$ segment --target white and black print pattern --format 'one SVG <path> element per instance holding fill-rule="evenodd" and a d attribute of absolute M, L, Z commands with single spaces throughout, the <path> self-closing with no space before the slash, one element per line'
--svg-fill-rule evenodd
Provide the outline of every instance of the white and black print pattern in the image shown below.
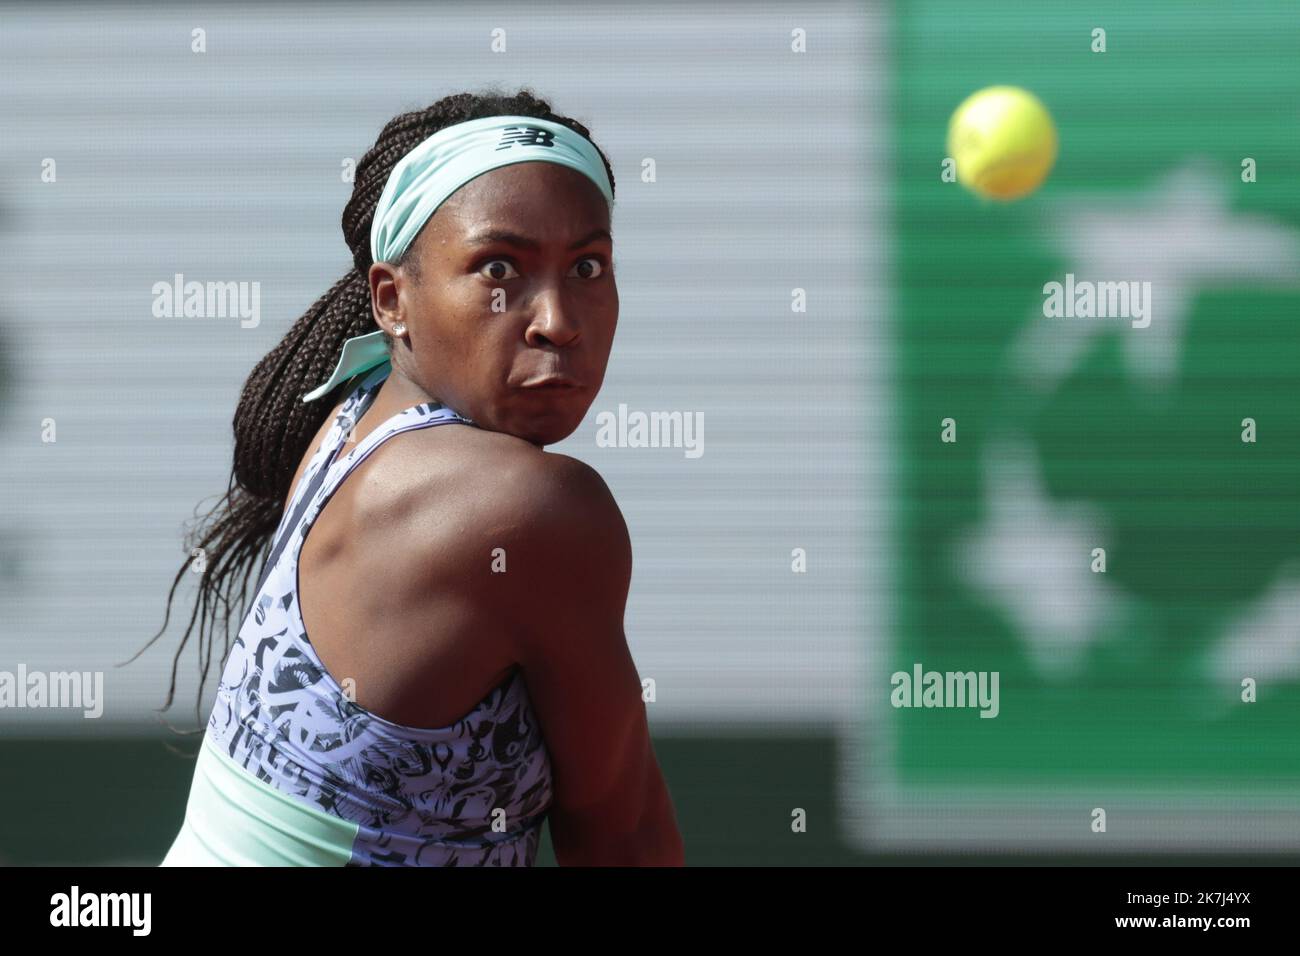
<path fill-rule="evenodd" d="M 462 865 L 533 865 L 542 823 L 552 799 L 550 762 L 521 674 L 517 671 L 455 724 L 439 729 L 417 729 L 391 723 L 351 702 L 320 661 L 305 634 L 296 591 L 298 554 L 309 527 L 344 478 L 385 439 L 406 430 L 456 422 L 473 424 L 447 407 L 422 403 L 393 416 L 346 455 L 338 455 L 352 426 L 367 408 L 390 369 L 386 364 L 365 377 L 344 404 L 322 446 L 309 463 L 280 526 L 253 605 L 230 651 L 206 733 L 243 767 L 274 788 L 359 826 L 349 865 L 457 866 Z M 492 830 L 497 809 L 504 811 L 505 833 Z"/>

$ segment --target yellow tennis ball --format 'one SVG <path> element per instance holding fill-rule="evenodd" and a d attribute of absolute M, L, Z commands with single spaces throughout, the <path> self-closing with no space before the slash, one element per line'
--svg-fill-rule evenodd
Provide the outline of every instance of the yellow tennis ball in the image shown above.
<path fill-rule="evenodd" d="M 1050 114 L 1040 100 L 1027 90 L 1012 86 L 994 86 L 977 91 L 960 104 L 951 117 L 948 135 L 948 154 L 955 160 L 957 180 L 979 195 L 1001 200 L 1013 200 L 1032 193 L 1045 180 L 1055 161 L 1058 147 L 1057 133 Z"/>

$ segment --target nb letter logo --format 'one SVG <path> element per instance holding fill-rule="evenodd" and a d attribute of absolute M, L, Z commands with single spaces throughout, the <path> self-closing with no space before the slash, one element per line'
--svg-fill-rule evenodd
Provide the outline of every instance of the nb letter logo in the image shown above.
<path fill-rule="evenodd" d="M 499 144 L 494 151 L 499 151 L 515 145 L 528 146 L 542 146 L 549 147 L 553 146 L 554 133 L 542 128 L 530 126 L 505 127 Z"/>

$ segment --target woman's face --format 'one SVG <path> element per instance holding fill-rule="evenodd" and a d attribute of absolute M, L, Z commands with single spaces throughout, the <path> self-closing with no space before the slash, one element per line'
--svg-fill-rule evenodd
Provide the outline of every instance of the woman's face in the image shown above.
<path fill-rule="evenodd" d="M 394 322 L 405 322 L 407 335 L 394 338 L 392 367 L 440 401 L 487 429 L 509 433 L 542 447 L 562 440 L 578 427 L 602 384 L 617 324 L 619 301 L 613 272 L 609 208 L 598 187 L 583 174 L 558 164 L 536 161 L 504 166 L 474 178 L 445 201 L 420 232 L 413 245 L 414 270 L 377 262 L 369 270 L 376 322 L 391 334 Z M 538 380 L 558 375 L 578 383 L 572 387 L 532 387 Z"/>

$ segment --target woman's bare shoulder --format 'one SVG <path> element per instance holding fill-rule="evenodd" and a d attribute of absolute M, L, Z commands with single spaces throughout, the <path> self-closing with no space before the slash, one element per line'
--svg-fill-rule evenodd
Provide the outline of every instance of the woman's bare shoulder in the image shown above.
<path fill-rule="evenodd" d="M 547 451 L 509 435 L 468 428 L 434 428 L 408 444 L 369 479 L 379 485 L 371 498 L 379 517 L 399 518 L 420 537 L 420 527 L 447 529 L 449 515 L 454 515 L 454 535 L 438 534 L 441 547 L 481 554 L 483 548 L 500 548 L 529 563 L 566 559 L 565 552 L 580 550 L 606 566 L 630 562 L 630 544 L 625 520 L 607 483 L 591 465 L 569 455 Z M 426 520 L 411 520 L 422 514 Z"/>
<path fill-rule="evenodd" d="M 578 567 L 592 562 L 606 568 L 624 563 L 624 553 L 630 561 L 630 546 L 625 520 L 609 486 L 595 468 L 576 458 L 564 454 L 535 450 L 508 454 L 482 483 L 485 525 L 499 524 L 516 547 L 536 561 L 561 560 Z"/>

